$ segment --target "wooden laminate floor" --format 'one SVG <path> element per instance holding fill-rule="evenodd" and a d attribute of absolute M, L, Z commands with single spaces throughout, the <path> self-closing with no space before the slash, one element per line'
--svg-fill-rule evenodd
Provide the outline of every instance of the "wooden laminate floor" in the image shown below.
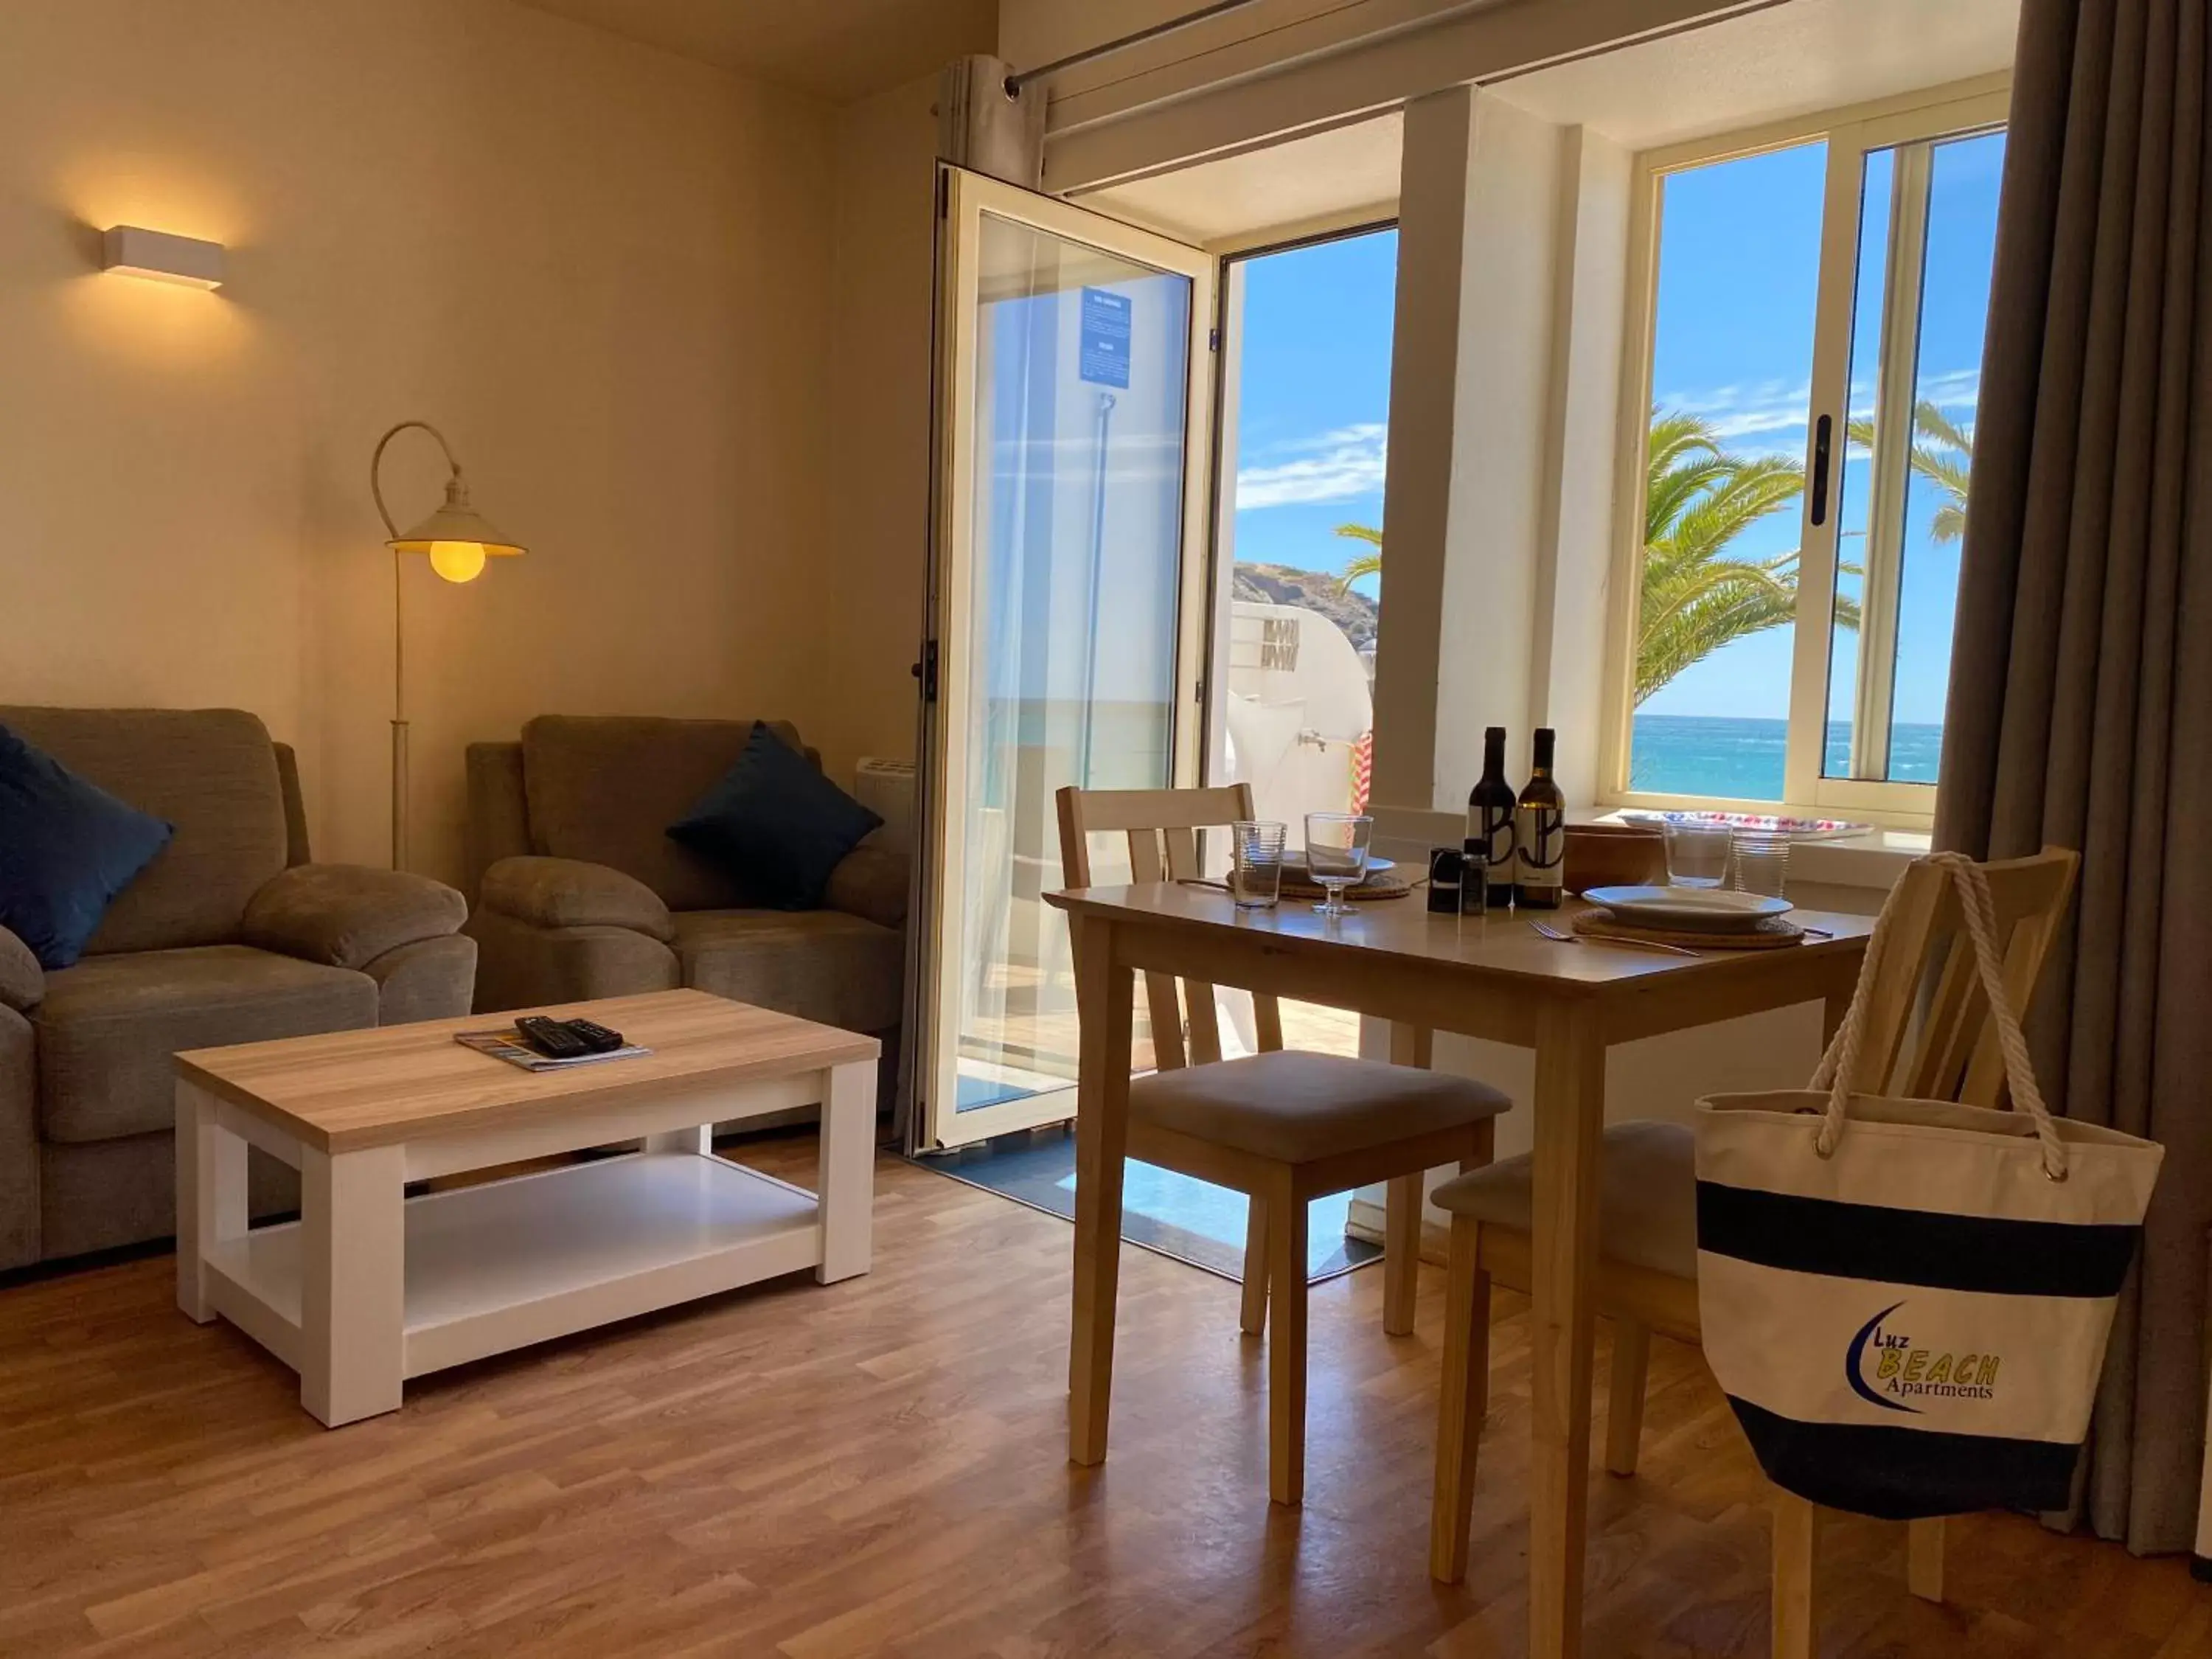
<path fill-rule="evenodd" d="M 0 1291 L 0 1655 L 635 1655 L 939 1656 L 1518 1655 L 1523 1635 L 1527 1354 L 1520 1304 L 1504 1297 L 1471 1578 L 1460 1590 L 1432 1587 L 1424 1568 L 1442 1275 L 1425 1268 L 1418 1334 L 1393 1342 L 1380 1332 L 1380 1273 L 1355 1273 L 1314 1291 L 1309 1498 L 1297 1513 L 1266 1502 L 1264 1355 L 1237 1335 L 1237 1287 L 1141 1249 L 1125 1251 L 1113 1458 L 1097 1472 L 1063 1462 L 1069 1227 L 991 1194 L 887 1159 L 879 1164 L 876 1271 L 826 1291 L 805 1280 L 765 1286 L 411 1383 L 404 1412 L 327 1433 L 299 1410 L 293 1376 L 227 1326 L 192 1327 L 176 1311 L 166 1256 Z M 2008 1516 L 1954 1527 L 1949 1606 L 1921 1605 L 1904 1592 L 1902 1528 L 1838 1519 L 1825 1532 L 1824 1655 L 2158 1659 L 2212 1654 L 2212 1596 L 2175 1560 L 2147 1562 Z M 1750 1455 L 1692 1353 L 1659 1343 L 1642 1476 L 1595 1479 L 1589 1634 L 1594 1656 L 1765 1653 L 1766 1522 Z M 813 1146 L 802 1137 L 755 1160 L 806 1180 Z"/>

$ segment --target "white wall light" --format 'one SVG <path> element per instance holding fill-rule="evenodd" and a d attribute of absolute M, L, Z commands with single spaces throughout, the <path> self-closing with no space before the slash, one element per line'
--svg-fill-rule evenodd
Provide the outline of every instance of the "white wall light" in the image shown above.
<path fill-rule="evenodd" d="M 207 289 L 219 289 L 224 279 L 224 248 L 221 244 L 131 226 L 118 225 L 105 231 L 102 264 L 106 270 Z"/>

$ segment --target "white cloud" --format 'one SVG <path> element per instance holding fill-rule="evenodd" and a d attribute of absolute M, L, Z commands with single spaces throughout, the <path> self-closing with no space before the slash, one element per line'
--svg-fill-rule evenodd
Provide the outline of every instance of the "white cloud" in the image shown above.
<path fill-rule="evenodd" d="M 1280 505 L 1322 503 L 1372 495 L 1382 489 L 1386 474 L 1387 426 L 1382 422 L 1362 422 L 1272 447 L 1270 453 L 1289 457 L 1282 460 L 1244 468 L 1237 476 L 1236 506 L 1240 511 Z"/>

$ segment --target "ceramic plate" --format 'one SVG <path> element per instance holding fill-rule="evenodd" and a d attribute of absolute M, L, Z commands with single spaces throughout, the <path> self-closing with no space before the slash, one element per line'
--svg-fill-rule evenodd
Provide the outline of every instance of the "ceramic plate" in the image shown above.
<path fill-rule="evenodd" d="M 1794 908 L 1787 899 L 1725 890 L 1663 886 L 1620 886 L 1592 888 L 1584 896 L 1590 902 L 1606 907 L 1625 921 L 1643 926 L 1718 929 L 1746 927 L 1765 917 L 1784 915 Z"/>

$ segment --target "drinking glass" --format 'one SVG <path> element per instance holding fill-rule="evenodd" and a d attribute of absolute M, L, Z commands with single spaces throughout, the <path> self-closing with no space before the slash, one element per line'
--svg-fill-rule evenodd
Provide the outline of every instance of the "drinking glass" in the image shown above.
<path fill-rule="evenodd" d="M 1737 829 L 1733 835 L 1735 889 L 1747 893 L 1778 897 L 1784 896 L 1790 839 L 1786 833 Z"/>
<path fill-rule="evenodd" d="M 1671 885 L 1692 888 L 1716 888 L 1721 885 L 1727 873 L 1732 842 L 1731 828 L 1724 823 L 1669 823 L 1665 826 L 1665 852 L 1668 882 Z"/>
<path fill-rule="evenodd" d="M 1232 855 L 1231 891 L 1237 908 L 1273 908 L 1278 904 L 1287 830 L 1286 825 L 1279 822 L 1238 821 L 1231 825 Z"/>
<path fill-rule="evenodd" d="M 1343 890 L 1358 884 L 1365 875 L 1374 820 L 1368 816 L 1317 811 L 1306 816 L 1306 855 L 1309 875 L 1327 892 L 1326 902 L 1315 907 L 1316 912 L 1334 920 L 1349 914 L 1350 908 L 1343 901 Z"/>

